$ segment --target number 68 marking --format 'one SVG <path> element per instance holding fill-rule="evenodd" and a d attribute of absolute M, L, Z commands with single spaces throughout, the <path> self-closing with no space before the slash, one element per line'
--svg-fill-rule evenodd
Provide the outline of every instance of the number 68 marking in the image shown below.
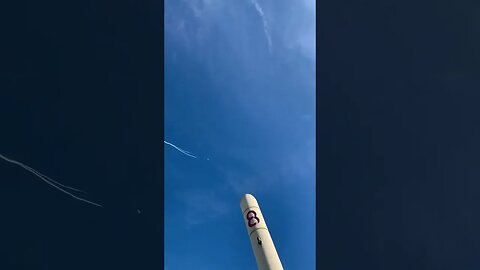
<path fill-rule="evenodd" d="M 257 213 L 255 211 L 251 210 L 246 214 L 246 218 L 248 221 L 248 226 L 251 227 L 252 227 L 260 223 L 260 219 L 257 217 Z"/>

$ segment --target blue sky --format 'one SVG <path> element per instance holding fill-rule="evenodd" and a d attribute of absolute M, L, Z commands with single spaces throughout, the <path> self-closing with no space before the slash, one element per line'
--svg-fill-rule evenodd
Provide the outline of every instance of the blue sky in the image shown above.
<path fill-rule="evenodd" d="M 258 200 L 285 269 L 314 269 L 315 261 L 315 1 L 277 1 L 255 0 L 233 1 L 207 0 L 181 1 L 167 0 L 165 4 L 165 140 L 193 153 L 197 158 L 187 156 L 165 144 L 165 266 L 167 270 L 186 269 L 257 269 L 239 206 L 240 197 L 247 192 L 253 194 Z"/>

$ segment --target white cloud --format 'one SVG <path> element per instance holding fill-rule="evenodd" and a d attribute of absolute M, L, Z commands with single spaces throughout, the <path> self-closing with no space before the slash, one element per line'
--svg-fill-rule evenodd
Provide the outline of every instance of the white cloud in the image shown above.
<path fill-rule="evenodd" d="M 305 0 L 303 1 L 305 6 L 307 7 L 309 11 L 315 13 L 316 5 L 316 0 Z"/>
<path fill-rule="evenodd" d="M 287 16 L 286 23 L 283 30 L 283 38 L 285 46 L 290 49 L 298 51 L 306 58 L 315 61 L 316 57 L 316 31 L 315 16 L 316 18 L 315 9 L 315 0 L 304 0 L 302 5 L 292 6 L 292 12 Z"/>
<path fill-rule="evenodd" d="M 190 227 L 208 222 L 213 222 L 219 218 L 229 213 L 232 207 L 227 202 L 223 200 L 221 194 L 213 188 L 209 189 L 195 189 L 185 190 L 177 193 L 177 197 L 183 204 L 182 210 L 186 212 L 181 216 L 184 216 L 187 227 Z"/>
<path fill-rule="evenodd" d="M 289 164 L 287 168 L 291 171 L 289 174 L 295 178 L 304 179 L 311 179 L 314 183 L 315 179 L 315 138 L 312 138 L 306 142 L 298 151 L 292 154 L 288 163 Z"/>
<path fill-rule="evenodd" d="M 221 14 L 223 6 L 223 2 L 218 0 L 173 0 L 171 1 L 165 1 L 165 15 L 164 19 L 165 35 L 168 39 L 176 40 L 177 44 L 189 50 L 195 49 L 198 45 L 202 43 L 203 39 L 209 31 L 213 21 Z"/>
<path fill-rule="evenodd" d="M 219 0 L 170 0 L 165 2 L 165 23 L 166 35 L 179 40 L 178 45 L 198 52 L 205 53 L 212 38 L 218 40 L 227 39 L 225 50 L 249 59 L 251 49 L 248 41 L 251 35 L 247 29 L 249 17 L 248 10 L 242 10 L 242 1 L 227 2 Z M 314 61 L 316 57 L 315 52 L 315 0 L 289 1 L 281 2 L 269 0 L 251 0 L 243 4 L 252 5 L 262 21 L 263 30 L 270 53 L 272 53 L 273 39 L 278 40 L 275 47 L 283 47 L 298 53 L 308 59 Z"/>
<path fill-rule="evenodd" d="M 253 194 L 262 191 L 264 187 L 260 184 L 267 182 L 262 177 L 257 175 L 255 176 L 243 176 L 230 171 L 226 173 L 226 182 L 229 189 L 233 190 L 234 194 L 240 197 L 241 196 L 248 193 Z"/>

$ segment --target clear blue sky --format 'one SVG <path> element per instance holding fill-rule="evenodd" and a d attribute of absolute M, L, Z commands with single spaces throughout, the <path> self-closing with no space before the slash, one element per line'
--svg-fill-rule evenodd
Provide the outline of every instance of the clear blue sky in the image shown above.
<path fill-rule="evenodd" d="M 166 0 L 165 5 L 165 140 L 193 153 L 197 159 L 185 155 L 165 144 L 165 267 L 169 270 L 193 269 L 197 270 L 232 269 L 257 269 L 239 206 L 240 197 L 247 192 L 253 194 L 258 200 L 285 269 L 314 269 L 315 261 L 315 2 L 311 0 L 300 1 L 256 0 L 233 1 L 205 0 L 186 1 Z"/>

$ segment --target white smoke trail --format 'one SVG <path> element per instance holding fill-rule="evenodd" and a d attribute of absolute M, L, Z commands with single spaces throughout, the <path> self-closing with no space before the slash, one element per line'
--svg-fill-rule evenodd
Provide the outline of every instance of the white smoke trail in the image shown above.
<path fill-rule="evenodd" d="M 23 164 L 24 168 L 25 168 L 36 174 L 41 177 L 46 179 L 51 182 L 55 183 L 57 185 L 61 186 L 61 187 L 69 189 L 74 191 L 81 192 L 86 194 L 88 193 L 82 190 L 71 187 L 60 183 L 41 173 L 28 166 L 24 165 Z"/>
<path fill-rule="evenodd" d="M 195 156 L 191 153 L 178 147 L 175 145 L 164 140 L 164 143 L 175 148 L 175 149 L 188 156 L 195 158 L 198 158 Z"/>
<path fill-rule="evenodd" d="M 264 30 L 267 40 L 269 48 L 270 53 L 271 52 L 272 46 L 271 36 L 268 24 L 264 14 L 263 10 L 260 5 L 259 6 L 258 0 L 251 0 L 250 2 L 254 5 L 257 11 L 262 19 Z"/>
<path fill-rule="evenodd" d="M 73 194 L 62 188 L 64 188 L 85 193 L 84 191 L 71 187 L 62 184 L 38 172 L 32 168 L 20 162 L 11 159 L 6 157 L 1 154 L 0 153 L 0 158 L 1 158 L 6 161 L 19 166 L 35 175 L 48 184 L 68 195 L 69 195 L 75 199 L 94 205 L 99 207 L 103 207 L 103 206 L 94 202 L 84 199 Z"/>

